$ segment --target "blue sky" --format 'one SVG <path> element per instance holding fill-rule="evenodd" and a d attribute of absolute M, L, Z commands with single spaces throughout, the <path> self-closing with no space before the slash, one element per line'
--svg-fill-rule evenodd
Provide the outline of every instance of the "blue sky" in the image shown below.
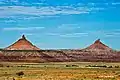
<path fill-rule="evenodd" d="M 25 34 L 30 41 L 31 41 L 40 48 L 45 49 L 54 48 L 58 49 L 59 48 L 72 48 L 76 49 L 80 48 L 84 48 L 93 43 L 96 39 L 100 38 L 103 42 L 114 49 L 120 49 L 119 40 L 120 42 L 120 0 L 0 0 L 0 48 L 2 48 L 6 47 L 20 38 L 22 34 Z"/>

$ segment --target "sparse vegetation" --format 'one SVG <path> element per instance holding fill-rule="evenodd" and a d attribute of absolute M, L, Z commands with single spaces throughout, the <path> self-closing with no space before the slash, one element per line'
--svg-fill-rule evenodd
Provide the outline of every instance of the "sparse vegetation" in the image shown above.
<path fill-rule="evenodd" d="M 119 68 L 119 66 L 115 66 L 115 68 Z"/>
<path fill-rule="evenodd" d="M 66 65 L 66 67 L 80 67 L 77 65 Z"/>
<path fill-rule="evenodd" d="M 108 68 L 114 68 L 112 66 L 108 66 Z"/>
<path fill-rule="evenodd" d="M 0 63 L 0 67 L 3 67 L 5 65 L 1 64 Z"/>
<path fill-rule="evenodd" d="M 119 69 L 120 63 L 104 63 L 106 64 L 101 63 L 85 63 L 87 62 L 81 63 L 76 63 L 78 62 L 74 63 L 65 62 L 61 63 L 6 63 L 7 66 L 8 64 L 13 67 L 0 67 L 0 80 L 5 80 L 3 79 L 10 80 L 119 80 L 120 78 L 120 74 Z M 96 66 L 91 68 L 90 67 L 86 67 L 87 65 Z M 107 68 L 111 66 L 112 66 L 112 68 Z M 103 66 L 98 66 L 101 65 L 102 65 L 103 64 Z M 19 66 L 21 67 L 18 67 Z"/>
<path fill-rule="evenodd" d="M 25 75 L 23 74 L 25 73 L 21 71 L 21 72 L 16 73 L 16 75 L 21 76 Z"/>
<path fill-rule="evenodd" d="M 105 65 L 99 66 L 101 65 L 89 65 L 85 67 L 98 67 L 107 68 L 107 66 Z"/>

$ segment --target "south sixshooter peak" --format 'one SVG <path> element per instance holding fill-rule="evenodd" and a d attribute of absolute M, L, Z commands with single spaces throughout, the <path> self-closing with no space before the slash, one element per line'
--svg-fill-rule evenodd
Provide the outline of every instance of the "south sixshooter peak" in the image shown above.
<path fill-rule="evenodd" d="M 100 41 L 100 39 L 97 40 L 91 45 L 84 49 L 93 51 L 95 50 L 102 51 L 104 50 L 105 51 L 111 51 L 112 49 Z"/>

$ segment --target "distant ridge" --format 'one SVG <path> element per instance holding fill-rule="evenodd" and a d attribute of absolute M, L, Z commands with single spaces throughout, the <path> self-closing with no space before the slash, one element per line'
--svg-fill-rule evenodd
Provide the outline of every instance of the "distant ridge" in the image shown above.
<path fill-rule="evenodd" d="M 102 51 L 111 51 L 113 49 L 109 47 L 101 42 L 99 38 L 98 40 L 97 40 L 91 45 L 84 49 L 86 50 L 95 51 L 99 51 L 97 50 Z"/>
<path fill-rule="evenodd" d="M 101 42 L 100 39 L 96 40 L 93 44 L 84 49 L 67 49 L 51 50 L 44 50 L 40 49 L 35 46 L 30 42 L 28 41 L 24 35 L 23 34 L 22 38 L 21 38 L 13 44 L 6 48 L 2 49 L 0 49 L 0 61 L 13 62 L 81 62 L 79 61 L 84 62 L 84 61 L 87 62 L 120 62 L 120 51 L 118 51 L 114 50 Z"/>
<path fill-rule="evenodd" d="M 21 38 L 13 44 L 3 49 L 6 50 L 41 50 L 39 48 L 34 45 L 29 41 L 28 41 L 24 35 L 22 35 L 22 38 Z"/>

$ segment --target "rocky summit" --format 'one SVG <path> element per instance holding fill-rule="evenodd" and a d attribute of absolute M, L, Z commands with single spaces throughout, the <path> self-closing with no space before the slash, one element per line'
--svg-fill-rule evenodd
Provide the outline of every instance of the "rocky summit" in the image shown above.
<path fill-rule="evenodd" d="M 100 39 L 97 40 L 91 45 L 86 48 L 82 49 L 67 49 L 51 50 L 42 50 L 33 45 L 32 43 L 28 41 L 24 35 L 23 34 L 22 38 L 21 38 L 16 42 L 8 47 L 0 50 L 0 61 L 5 61 L 9 62 L 7 61 L 14 62 L 78 62 L 82 61 L 93 62 L 120 62 L 120 52 L 115 50 L 114 50 L 106 45 L 100 41 Z"/>
<path fill-rule="evenodd" d="M 110 48 L 106 45 L 101 42 L 99 38 L 98 40 L 96 40 L 93 44 L 86 48 L 84 49 L 86 50 L 90 51 L 88 50 L 93 51 L 111 51 L 113 49 L 111 48 Z"/>
<path fill-rule="evenodd" d="M 4 49 L 7 50 L 41 50 L 35 46 L 30 42 L 28 41 L 24 35 L 23 34 L 22 38 L 21 38 L 13 44 L 9 46 L 6 48 Z"/>

